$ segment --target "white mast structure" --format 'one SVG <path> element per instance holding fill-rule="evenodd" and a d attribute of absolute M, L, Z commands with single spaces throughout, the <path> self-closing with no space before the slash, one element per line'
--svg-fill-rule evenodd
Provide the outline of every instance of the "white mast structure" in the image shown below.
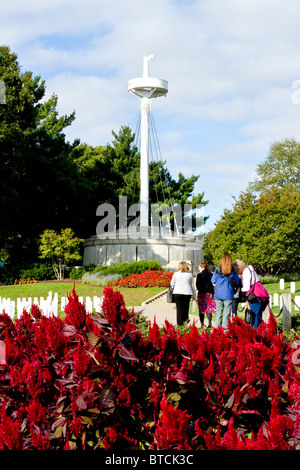
<path fill-rule="evenodd" d="M 151 106 L 151 99 L 167 95 L 168 89 L 168 81 L 151 77 L 148 76 L 149 66 L 149 61 L 154 58 L 154 55 L 150 55 L 143 58 L 143 77 L 131 79 L 128 83 L 128 91 L 141 98 L 141 142 L 140 151 L 141 155 L 140 166 L 140 227 L 149 227 L 149 156 L 149 113 Z"/>

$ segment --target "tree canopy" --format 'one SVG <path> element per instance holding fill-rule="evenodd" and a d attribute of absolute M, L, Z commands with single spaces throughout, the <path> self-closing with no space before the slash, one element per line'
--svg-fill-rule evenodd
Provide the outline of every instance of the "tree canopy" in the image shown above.
<path fill-rule="evenodd" d="M 300 143 L 293 138 L 287 138 L 283 140 L 275 142 L 271 145 L 269 154 L 263 163 L 258 164 L 256 171 L 257 175 L 256 179 L 249 184 L 250 189 L 257 191 L 264 191 L 274 186 L 279 189 L 288 189 L 293 188 L 300 189 Z"/>
<path fill-rule="evenodd" d="M 128 126 L 122 126 L 119 133 L 112 131 L 113 138 L 112 143 L 102 146 L 95 147 L 85 144 L 79 145 L 73 149 L 70 155 L 72 159 L 77 165 L 80 173 L 89 183 L 95 199 L 99 203 L 88 208 L 90 221 L 95 221 L 95 211 L 98 204 L 105 203 L 109 203 L 118 208 L 120 196 L 127 196 L 127 202 L 128 206 L 139 202 L 140 182 L 140 154 L 134 143 L 135 137 L 131 130 Z M 187 179 L 180 171 L 177 181 L 173 178 L 164 161 L 159 160 L 149 162 L 149 193 L 150 203 L 157 204 L 164 203 L 168 205 L 178 204 L 182 207 L 186 204 L 191 204 L 194 209 L 198 205 L 204 205 L 208 203 L 204 198 L 204 192 L 194 195 L 194 186 L 200 176 L 193 175 Z M 171 216 L 171 224 L 173 229 L 173 216 Z"/>
<path fill-rule="evenodd" d="M 66 142 L 63 130 L 73 122 L 75 115 L 59 117 L 56 108 L 58 98 L 54 95 L 42 104 L 41 100 L 45 93 L 45 83 L 38 77 L 34 77 L 30 71 L 22 73 L 16 55 L 4 46 L 0 48 L 0 79 L 5 82 L 6 97 L 5 104 L 0 106 L 0 173 L 1 195 L 1 211 L 0 242 L 2 250 L 7 250 L 16 261 L 26 254 L 26 249 L 32 254 L 33 241 L 45 227 L 58 228 L 68 222 L 69 214 L 75 214 L 76 196 L 78 190 L 74 191 L 73 182 L 76 177 L 76 167 L 68 156 L 72 147 L 71 143 Z"/>
<path fill-rule="evenodd" d="M 48 259 L 51 260 L 53 268 L 56 278 L 60 280 L 63 279 L 64 266 L 73 261 L 81 260 L 81 254 L 80 245 L 84 240 L 74 236 L 74 232 L 69 228 L 64 228 L 59 233 L 53 230 L 45 230 L 40 236 L 40 242 L 39 246 L 40 258 Z"/>

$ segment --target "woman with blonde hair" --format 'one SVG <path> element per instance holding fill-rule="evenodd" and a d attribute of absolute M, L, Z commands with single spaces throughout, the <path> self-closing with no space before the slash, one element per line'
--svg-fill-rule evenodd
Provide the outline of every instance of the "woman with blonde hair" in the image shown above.
<path fill-rule="evenodd" d="M 191 299 L 195 300 L 196 295 L 193 276 L 190 267 L 186 261 L 181 261 L 178 266 L 178 267 L 171 280 L 170 286 L 173 287 L 173 292 L 176 305 L 177 323 L 178 325 L 182 325 L 188 319 L 189 315 L 189 307 Z"/>
<path fill-rule="evenodd" d="M 262 320 L 262 314 L 264 310 L 267 306 L 269 302 L 269 294 L 260 282 L 259 277 L 252 265 L 246 265 L 243 261 L 239 260 L 235 260 L 233 264 L 238 273 L 241 277 L 242 285 L 242 292 L 246 293 L 252 315 L 252 327 L 257 329 Z"/>
<path fill-rule="evenodd" d="M 231 314 L 232 304 L 234 296 L 234 288 L 239 286 L 239 277 L 233 266 L 231 255 L 228 253 L 224 253 L 220 261 L 219 265 L 214 272 L 211 281 L 215 286 L 216 314 L 216 327 L 221 326 L 227 331 L 229 321 Z"/>

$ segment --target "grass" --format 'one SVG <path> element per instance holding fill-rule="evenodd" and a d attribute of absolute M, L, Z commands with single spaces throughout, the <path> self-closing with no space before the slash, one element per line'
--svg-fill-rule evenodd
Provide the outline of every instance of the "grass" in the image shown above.
<path fill-rule="evenodd" d="M 39 282 L 35 284 L 12 285 L 8 286 L 6 285 L 0 286 L 0 297 L 15 300 L 18 298 L 41 297 L 47 298 L 49 291 L 53 293 L 58 293 L 59 305 L 61 297 L 66 297 L 67 293 L 71 292 L 73 288 L 73 282 L 68 283 L 50 282 Z M 126 306 L 139 306 L 144 301 L 165 290 L 165 288 L 156 287 L 148 288 L 123 288 L 114 288 L 114 290 L 119 290 L 122 294 L 124 298 Z M 103 292 L 103 287 L 94 286 L 77 282 L 75 285 L 75 289 L 78 296 L 83 296 L 84 298 L 89 295 L 92 299 L 95 296 L 101 297 Z"/>

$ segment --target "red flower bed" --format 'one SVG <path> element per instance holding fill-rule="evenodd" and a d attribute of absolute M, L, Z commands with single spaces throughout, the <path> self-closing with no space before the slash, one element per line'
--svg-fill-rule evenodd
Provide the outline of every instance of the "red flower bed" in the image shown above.
<path fill-rule="evenodd" d="M 0 333 L 1 345 L 5 344 L 5 360 L 0 362 L 0 449 L 111 449 L 117 451 L 129 449 L 170 449 L 189 450 L 212 449 L 298 449 L 300 429 L 300 378 L 298 368 L 292 363 L 298 353 L 277 333 L 275 320 L 272 315 L 267 325 L 262 323 L 256 331 L 239 318 L 230 323 L 226 333 L 220 328 L 201 334 L 194 325 L 187 334 L 182 335 L 167 321 L 161 334 L 156 323 L 150 325 L 148 341 L 136 329 L 134 315 L 128 312 L 120 293 L 107 286 L 104 291 L 103 315 L 89 316 L 74 290 L 69 296 L 65 319 L 42 316 L 38 308 L 33 306 L 31 315 L 25 311 L 14 324 L 6 314 L 0 315 Z"/>
<path fill-rule="evenodd" d="M 172 272 L 159 271 L 155 270 L 144 271 L 142 274 L 134 274 L 118 281 L 115 285 L 125 287 L 168 287 L 172 278 L 173 274 Z"/>

